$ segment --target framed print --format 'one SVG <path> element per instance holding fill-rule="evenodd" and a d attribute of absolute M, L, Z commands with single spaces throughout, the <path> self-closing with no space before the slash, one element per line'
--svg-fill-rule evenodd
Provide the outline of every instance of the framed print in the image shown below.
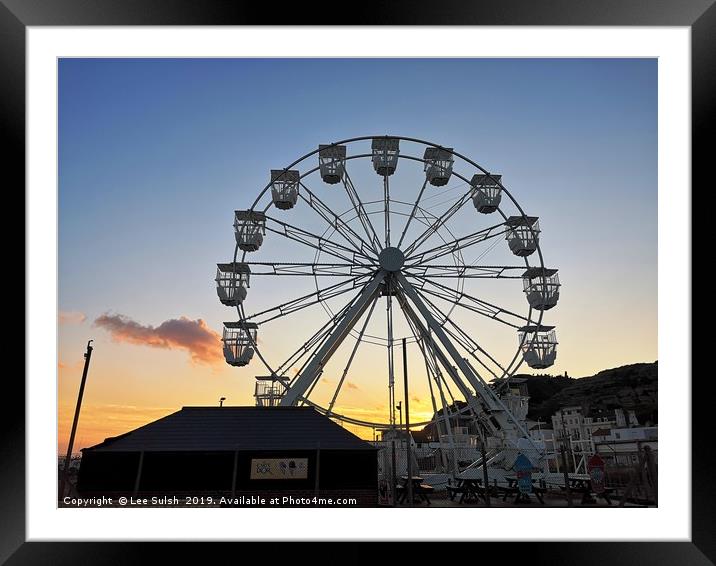
<path fill-rule="evenodd" d="M 706 118 L 714 98 L 716 10 L 708 0 L 647 7 L 635 2 L 538 6 L 526 3 L 424 6 L 392 3 L 377 11 L 359 9 L 355 21 L 334 21 L 322 10 L 308 23 L 290 8 L 280 16 L 214 3 L 95 4 L 1 0 L 3 119 L 9 170 L 26 189 L 26 387 L 10 380 L 3 445 L 3 560 L 108 563 L 144 558 L 148 542 L 161 541 L 160 553 L 176 554 L 175 542 L 492 542 L 488 549 L 536 562 L 711 564 L 715 559 L 711 452 L 700 441 L 708 434 L 706 385 L 691 372 L 691 186 L 706 168 Z"/>

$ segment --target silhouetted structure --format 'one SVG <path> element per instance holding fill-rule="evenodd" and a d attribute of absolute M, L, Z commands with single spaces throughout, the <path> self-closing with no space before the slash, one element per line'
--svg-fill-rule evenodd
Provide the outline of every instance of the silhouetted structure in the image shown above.
<path fill-rule="evenodd" d="M 377 497 L 377 461 L 375 448 L 309 407 L 188 407 L 123 435 L 111 438 L 84 450 L 78 478 L 78 492 L 95 494 L 126 493 L 153 494 L 260 494 L 271 497 L 289 494 L 300 497 L 355 497 L 360 505 L 375 505 Z"/>

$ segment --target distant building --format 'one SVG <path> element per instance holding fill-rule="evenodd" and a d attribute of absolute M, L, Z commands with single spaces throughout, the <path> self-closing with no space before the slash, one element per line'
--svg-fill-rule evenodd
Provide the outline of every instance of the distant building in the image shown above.
<path fill-rule="evenodd" d="M 548 447 L 554 442 L 554 431 L 551 424 L 546 423 L 529 424 L 529 435 L 532 440 L 536 442 L 543 442 Z"/>
<path fill-rule="evenodd" d="M 595 451 L 609 464 L 627 466 L 635 464 L 639 461 L 639 454 L 647 445 L 655 456 L 658 452 L 658 427 L 635 427 L 633 428 L 614 428 L 608 431 L 599 431 L 607 433 L 594 438 Z"/>
<path fill-rule="evenodd" d="M 591 443 L 595 431 L 616 428 L 640 427 L 639 423 L 633 410 L 629 410 L 627 414 L 620 408 L 614 409 L 614 417 L 610 418 L 604 414 L 586 414 L 582 406 L 568 406 L 560 409 L 552 418 L 552 424 L 555 431 L 555 437 L 559 439 L 564 437 L 579 442 L 589 441 Z"/>
<path fill-rule="evenodd" d="M 637 462 L 640 449 L 648 444 L 656 455 L 658 428 L 641 426 L 633 410 L 625 411 L 621 408 L 615 409 L 611 418 L 604 412 L 587 415 L 582 406 L 568 406 L 560 409 L 552 418 L 554 431 L 553 442 L 557 451 L 563 444 L 569 447 L 573 469 L 586 469 L 587 457 L 598 452 L 607 463 L 614 465 L 630 465 Z"/>

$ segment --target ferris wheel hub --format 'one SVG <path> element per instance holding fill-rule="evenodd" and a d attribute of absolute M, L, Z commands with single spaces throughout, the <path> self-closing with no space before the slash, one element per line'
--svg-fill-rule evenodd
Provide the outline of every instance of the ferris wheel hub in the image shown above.
<path fill-rule="evenodd" d="M 386 247 L 380 252 L 378 260 L 381 268 L 388 272 L 397 272 L 402 268 L 405 258 L 403 252 L 399 249 L 395 247 Z"/>

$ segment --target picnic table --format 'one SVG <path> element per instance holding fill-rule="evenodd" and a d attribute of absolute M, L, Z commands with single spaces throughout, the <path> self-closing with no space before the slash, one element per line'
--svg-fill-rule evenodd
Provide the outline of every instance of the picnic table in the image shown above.
<path fill-rule="evenodd" d="M 591 479 L 578 477 L 570 477 L 569 480 L 570 486 L 570 490 L 582 494 L 581 504 L 590 504 L 597 503 L 597 500 L 594 498 L 593 493 L 598 497 L 603 498 L 611 507 L 611 501 L 610 494 L 614 492 L 613 488 L 605 488 L 600 494 L 593 491 Z"/>
<path fill-rule="evenodd" d="M 431 486 L 423 483 L 424 478 L 419 476 L 412 476 L 410 480 L 412 484 L 413 503 L 419 502 L 419 500 L 423 500 L 429 505 L 431 504 L 429 496 L 435 489 Z M 396 487 L 399 494 L 398 501 L 399 503 L 403 503 L 407 497 L 408 491 L 408 475 L 400 476 L 401 484 Z"/>
<path fill-rule="evenodd" d="M 518 485 L 518 478 L 515 476 L 508 476 L 504 478 L 508 482 L 508 486 L 499 488 L 503 495 L 503 501 L 506 501 L 508 495 L 515 495 L 514 504 L 521 503 L 531 503 L 530 494 L 521 492 Z M 544 480 L 532 479 L 532 491 L 540 503 L 545 504 L 542 496 L 546 491 L 546 487 Z"/>
<path fill-rule="evenodd" d="M 456 496 L 460 494 L 459 503 L 477 501 L 482 498 L 487 504 L 489 495 L 489 487 L 487 490 L 483 487 L 481 479 L 457 478 L 457 486 L 452 486 L 450 485 L 447 487 L 449 499 L 454 502 Z"/>

